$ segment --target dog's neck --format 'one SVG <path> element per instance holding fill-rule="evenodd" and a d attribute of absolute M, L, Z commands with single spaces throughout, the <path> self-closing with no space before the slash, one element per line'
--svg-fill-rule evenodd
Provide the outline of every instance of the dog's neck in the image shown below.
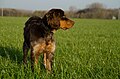
<path fill-rule="evenodd" d="M 51 26 L 49 25 L 47 20 L 43 18 L 43 22 L 47 29 L 49 29 L 49 32 L 52 32 L 53 34 L 58 30 L 56 29 L 51 28 Z"/>

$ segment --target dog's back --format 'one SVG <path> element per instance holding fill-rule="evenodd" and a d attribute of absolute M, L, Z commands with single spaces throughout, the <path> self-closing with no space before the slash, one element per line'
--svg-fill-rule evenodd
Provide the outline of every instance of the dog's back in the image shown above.
<path fill-rule="evenodd" d="M 27 22 L 25 23 L 24 32 L 24 39 L 26 43 L 28 46 L 29 48 L 30 46 L 30 42 L 35 41 L 36 41 L 40 38 L 44 38 L 48 33 L 49 32 L 48 29 L 44 24 L 41 18 L 36 16 L 32 16 L 34 17 L 29 18 Z"/>

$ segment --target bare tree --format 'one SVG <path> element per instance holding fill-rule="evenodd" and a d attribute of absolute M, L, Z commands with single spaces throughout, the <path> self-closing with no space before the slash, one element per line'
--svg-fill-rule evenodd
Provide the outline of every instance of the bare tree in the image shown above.
<path fill-rule="evenodd" d="M 105 9 L 104 5 L 101 3 L 95 2 L 97 3 L 94 3 L 87 5 L 87 8 L 90 10 L 89 15 L 87 12 L 87 16 L 88 14 L 90 19 L 91 18 L 102 18 L 104 13 L 104 9 Z"/>
<path fill-rule="evenodd" d="M 78 9 L 74 6 L 70 6 L 69 9 L 70 12 L 76 12 L 77 10 Z"/>
<path fill-rule="evenodd" d="M 101 3 L 95 2 L 97 3 L 94 3 L 87 5 L 87 8 L 94 9 L 104 9 L 106 7 Z"/>
<path fill-rule="evenodd" d="M 76 16 L 75 12 L 76 13 L 77 12 L 77 8 L 74 6 L 70 6 L 69 9 L 70 10 L 66 12 L 66 14 L 68 17 L 75 18 Z"/>

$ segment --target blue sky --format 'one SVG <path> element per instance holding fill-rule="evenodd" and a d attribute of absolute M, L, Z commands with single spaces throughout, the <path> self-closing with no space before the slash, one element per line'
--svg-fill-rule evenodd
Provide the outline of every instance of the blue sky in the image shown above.
<path fill-rule="evenodd" d="M 71 6 L 74 6 L 78 9 L 82 9 L 86 7 L 87 5 L 92 3 L 97 2 L 104 4 L 107 8 L 120 8 L 120 0 L 0 0 L 0 7 L 7 8 L 15 8 L 19 9 L 34 10 L 48 10 L 52 8 L 60 8 L 64 10 L 69 10 L 70 5 Z"/>

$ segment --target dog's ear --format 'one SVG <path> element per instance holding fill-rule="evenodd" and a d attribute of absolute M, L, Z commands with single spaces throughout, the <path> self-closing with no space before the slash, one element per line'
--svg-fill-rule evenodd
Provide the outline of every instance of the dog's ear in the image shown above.
<path fill-rule="evenodd" d="M 45 14 L 44 19 L 46 19 L 48 24 L 49 25 L 50 25 L 52 29 L 59 29 L 60 27 L 60 17 L 55 14 L 55 12 L 49 12 Z"/>

